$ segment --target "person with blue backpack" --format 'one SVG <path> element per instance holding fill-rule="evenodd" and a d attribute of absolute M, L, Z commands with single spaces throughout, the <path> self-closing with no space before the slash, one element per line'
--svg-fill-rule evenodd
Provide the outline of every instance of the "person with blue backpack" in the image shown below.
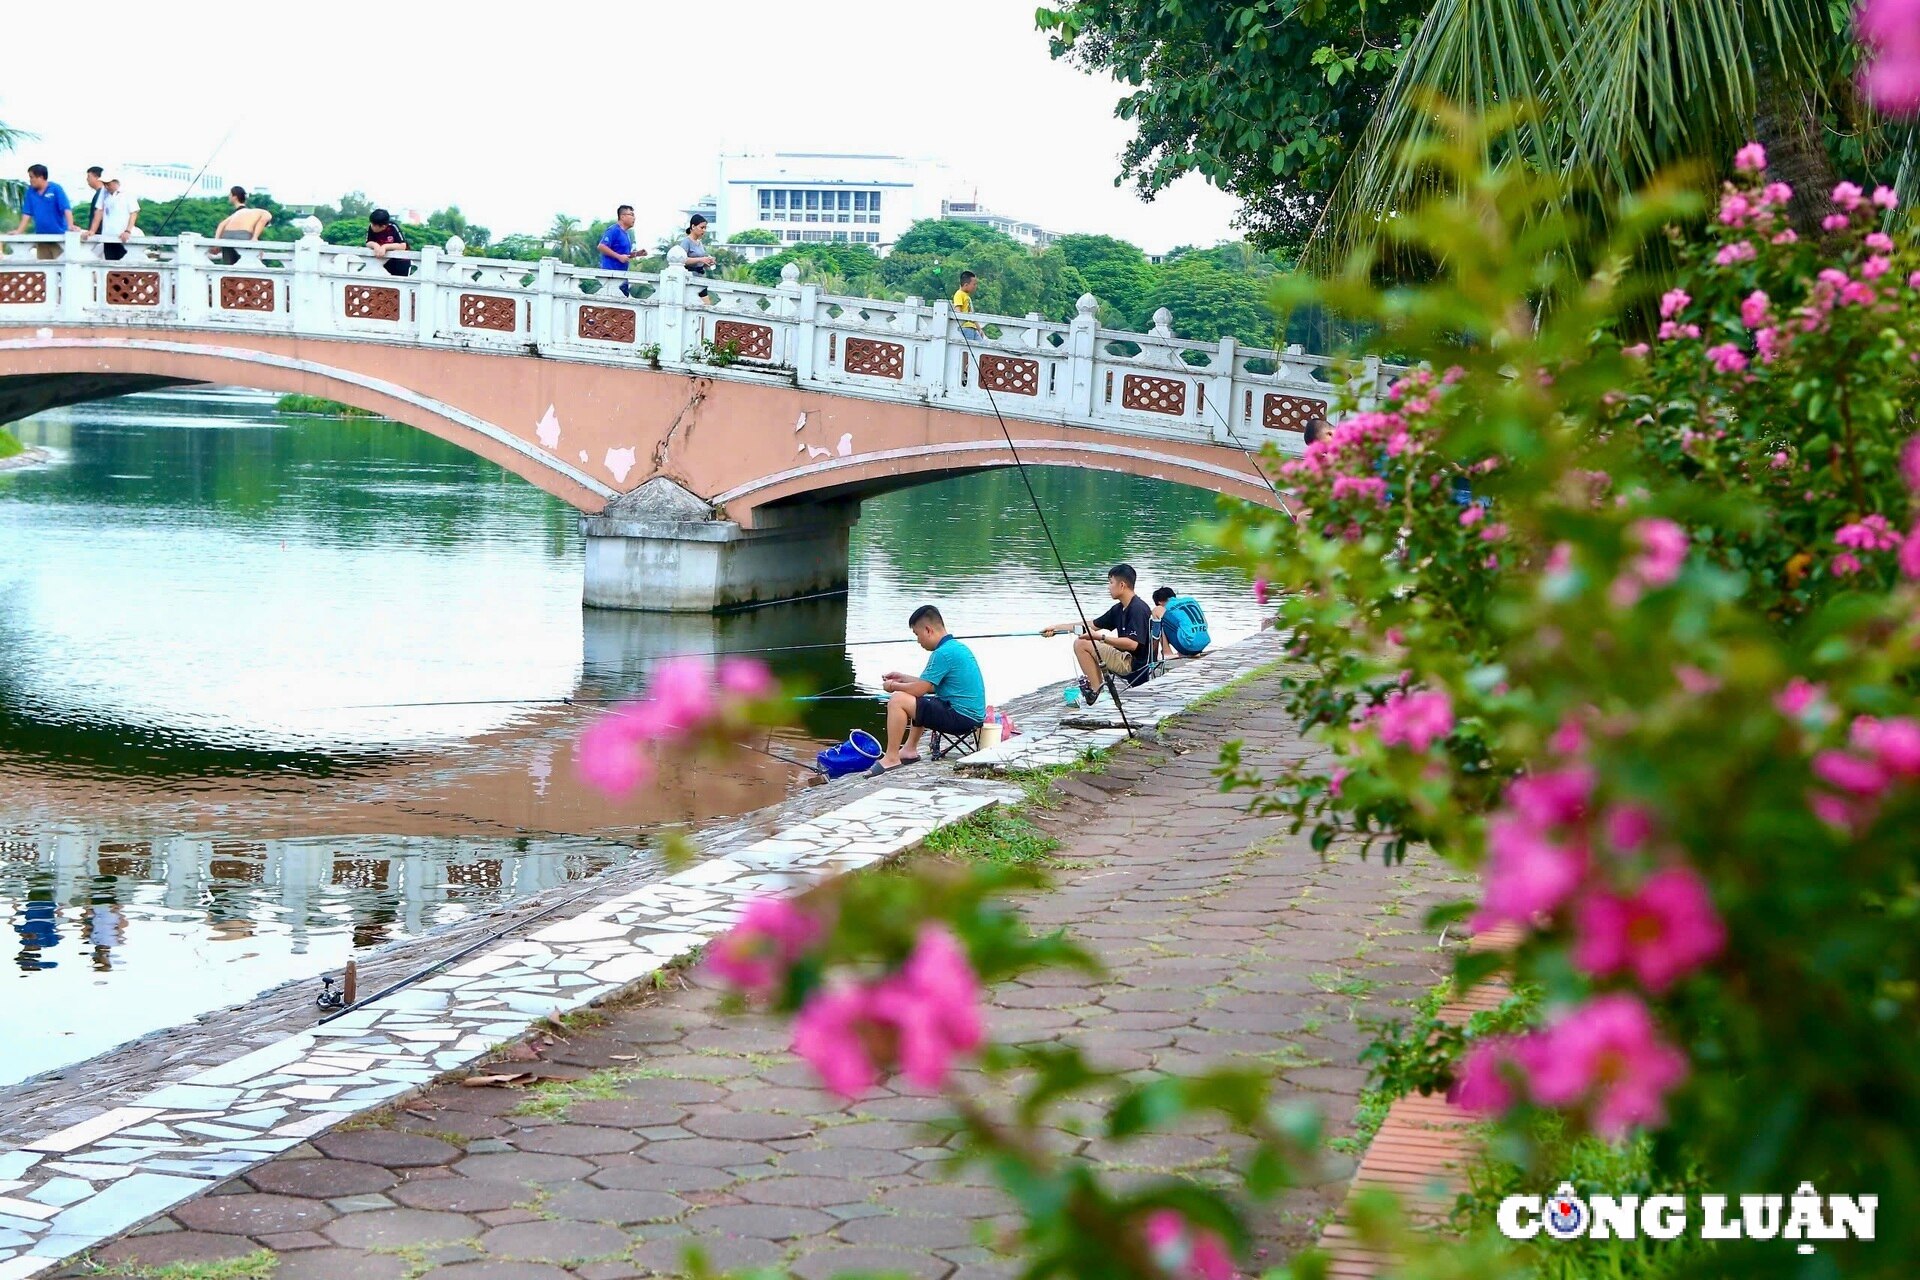
<path fill-rule="evenodd" d="M 1154 591 L 1151 615 L 1156 636 L 1153 640 L 1151 658 L 1156 664 L 1176 655 L 1190 658 L 1200 656 L 1211 642 L 1204 613 L 1198 601 L 1192 597 L 1179 594 L 1169 587 L 1163 586 Z"/>

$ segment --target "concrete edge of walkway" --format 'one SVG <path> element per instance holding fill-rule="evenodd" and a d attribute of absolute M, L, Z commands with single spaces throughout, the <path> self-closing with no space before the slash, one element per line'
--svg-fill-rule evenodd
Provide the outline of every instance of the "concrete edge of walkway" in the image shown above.
<path fill-rule="evenodd" d="M 353 1118 L 395 1104 L 521 1040 L 537 1022 L 628 995 L 671 966 L 682 963 L 733 922 L 745 901 L 757 895 L 798 893 L 841 874 L 900 857 L 938 830 L 1019 794 L 1006 786 L 965 779 L 943 768 L 937 789 L 880 786 L 824 814 L 492 948 L 448 970 L 314 1028 L 299 1031 L 87 1119 L 0 1151 L 0 1280 L 27 1280 Z M 1150 728 L 1235 682 L 1257 666 L 1274 639 L 1269 631 L 1190 663 L 1127 703 L 1136 728 Z M 996 772 L 1012 772 L 1070 763 L 1115 744 L 1111 730 L 1063 728 L 1054 716 L 1033 715 L 1023 736 L 1028 749 L 996 761 Z"/>

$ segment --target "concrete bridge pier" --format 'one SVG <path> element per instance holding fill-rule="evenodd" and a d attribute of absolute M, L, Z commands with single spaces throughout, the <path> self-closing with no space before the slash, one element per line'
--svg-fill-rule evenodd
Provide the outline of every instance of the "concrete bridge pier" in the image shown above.
<path fill-rule="evenodd" d="M 716 517 L 710 505 L 674 482 L 657 477 L 600 514 L 581 517 L 586 552 L 583 603 L 590 608 L 679 613 L 702 613 L 844 591 L 848 585 L 850 536 L 860 508 L 857 500 L 760 510 L 753 529 Z"/>

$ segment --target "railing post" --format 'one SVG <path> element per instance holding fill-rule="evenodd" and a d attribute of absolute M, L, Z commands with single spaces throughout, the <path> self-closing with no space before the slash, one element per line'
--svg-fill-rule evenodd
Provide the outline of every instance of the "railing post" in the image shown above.
<path fill-rule="evenodd" d="M 1218 341 L 1215 372 L 1206 385 L 1208 410 L 1204 417 L 1210 423 L 1212 438 L 1219 443 L 1230 443 L 1234 441 L 1232 417 L 1238 411 L 1234 392 L 1237 357 L 1237 338 L 1227 334 Z"/>
<path fill-rule="evenodd" d="M 802 329 L 800 323 L 800 287 L 798 283 L 798 267 L 790 262 L 782 268 L 780 283 L 777 287 L 774 314 L 785 322 L 783 333 L 784 346 L 781 352 L 782 362 L 794 368 L 797 377 L 801 376 L 800 358 Z M 808 357 L 810 369 L 810 352 Z"/>
<path fill-rule="evenodd" d="M 555 313 L 558 308 L 557 279 L 558 259 L 544 256 L 537 265 L 530 322 L 531 338 L 536 350 L 545 351 L 553 344 L 555 331 Z"/>
<path fill-rule="evenodd" d="M 440 287 L 438 277 L 442 254 L 437 246 L 428 245 L 420 249 L 416 290 L 416 317 L 418 341 L 430 344 L 435 340 L 438 328 Z"/>
<path fill-rule="evenodd" d="M 289 281 L 289 302 L 294 330 L 301 333 L 325 335 L 335 330 L 329 283 L 321 272 L 321 251 L 323 242 L 316 233 L 304 236 L 295 244 L 292 256 L 292 269 Z"/>
<path fill-rule="evenodd" d="M 176 314 L 179 322 L 191 324 L 203 320 L 214 307 L 208 291 L 207 262 L 200 236 L 190 232 L 183 232 L 177 238 L 174 257 L 174 294 Z"/>
<path fill-rule="evenodd" d="M 1076 305 L 1076 315 L 1071 324 L 1069 343 L 1069 408 L 1087 422 L 1092 420 L 1095 407 L 1095 353 L 1098 329 L 1097 309 L 1098 301 L 1090 292 L 1081 296 Z"/>
<path fill-rule="evenodd" d="M 1381 370 L 1381 360 L 1376 356 L 1364 357 L 1361 374 L 1358 379 L 1357 398 L 1361 411 L 1371 411 L 1385 392 Z"/>
<path fill-rule="evenodd" d="M 926 382 L 929 390 L 943 397 L 952 395 L 959 390 L 958 386 L 949 384 L 949 364 L 951 304 L 943 298 L 935 300 L 930 313 L 928 356 L 931 366 Z"/>
<path fill-rule="evenodd" d="M 78 231 L 70 230 L 65 234 L 59 268 L 60 286 L 59 317 L 64 321 L 82 321 L 93 303 L 93 291 L 91 287 L 94 277 L 90 258 L 83 256 L 83 245 Z"/>
<path fill-rule="evenodd" d="M 803 385 L 818 380 L 816 318 L 818 309 L 819 291 L 816 284 L 799 285 L 798 298 L 798 312 L 795 334 L 795 358 L 796 382 Z"/>
<path fill-rule="evenodd" d="M 659 303 L 660 329 L 660 358 L 663 363 L 681 364 L 686 360 L 686 320 L 689 273 L 684 265 L 687 254 L 677 244 L 668 253 L 666 266 L 661 273 L 659 287 L 655 296 Z"/>

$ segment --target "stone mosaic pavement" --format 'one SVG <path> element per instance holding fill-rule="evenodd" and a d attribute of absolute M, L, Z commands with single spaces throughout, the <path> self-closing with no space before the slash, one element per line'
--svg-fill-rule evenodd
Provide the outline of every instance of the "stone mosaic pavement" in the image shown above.
<path fill-rule="evenodd" d="M 782 1263 L 806 1280 L 859 1270 L 958 1280 L 1013 1274 L 995 1247 L 1010 1207 L 977 1171 L 953 1177 L 949 1151 L 916 1122 L 937 1112 L 938 1100 L 890 1090 L 848 1106 L 818 1091 L 772 1022 L 720 1017 L 715 993 L 697 982 L 608 1007 L 605 1021 L 498 1069 L 530 1071 L 551 1081 L 532 1091 L 442 1084 L 410 1098 L 379 1123 L 321 1134 L 92 1254 L 90 1266 L 139 1267 L 273 1252 L 280 1280 L 342 1276 L 362 1280 L 607 1280 L 678 1272 L 686 1245 L 697 1242 L 720 1267 Z M 1446 960 L 1419 924 L 1425 908 L 1459 892 L 1440 868 L 1416 858 L 1393 870 L 1347 855 L 1325 863 L 1277 820 L 1247 815 L 1242 798 L 1219 794 L 1210 772 L 1223 737 L 1244 737 L 1254 763 L 1273 765 L 1303 749 L 1271 708 L 1272 682 L 1259 680 L 1236 697 L 1162 725 L 1159 744 L 1122 747 L 1102 770 L 1059 779 L 1041 821 L 1063 840 L 1056 887 L 1025 902 L 1036 925 L 1068 925 L 1112 966 L 1109 981 L 1045 972 L 993 992 L 992 1027 L 1001 1036 L 1071 1040 L 1121 1068 L 1183 1071 L 1253 1057 L 1282 1069 L 1285 1092 L 1319 1100 L 1338 1134 L 1347 1125 L 1365 1075 L 1354 1059 L 1368 1036 L 1361 1022 L 1421 996 L 1443 974 Z M 1059 1140 L 1130 1174 L 1217 1177 L 1237 1145 L 1230 1135 L 1202 1126 L 1110 1147 L 1062 1134 Z M 1260 1214 L 1261 1268 L 1300 1246 L 1342 1199 L 1351 1170 L 1337 1162 Z"/>

